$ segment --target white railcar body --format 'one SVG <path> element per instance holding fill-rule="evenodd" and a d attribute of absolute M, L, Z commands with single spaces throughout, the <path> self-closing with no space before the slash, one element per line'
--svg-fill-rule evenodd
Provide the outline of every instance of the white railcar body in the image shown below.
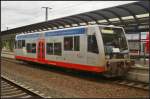
<path fill-rule="evenodd" d="M 88 25 L 90 26 L 85 26 L 69 28 L 64 29 L 52 30 L 35 33 L 24 34 L 20 34 L 16 36 L 16 40 L 15 53 L 16 59 L 26 60 L 31 61 L 48 64 L 57 65 L 61 65 L 64 67 L 86 70 L 98 72 L 103 72 L 112 71 L 108 69 L 111 65 L 111 70 L 112 68 L 111 64 L 115 64 L 118 61 L 120 65 L 123 61 L 124 64 L 128 64 L 130 62 L 126 62 L 129 60 L 128 51 L 128 47 L 127 40 L 126 40 L 123 28 L 114 26 L 93 25 Z M 112 31 L 118 31 L 116 32 L 121 32 L 118 40 L 123 41 L 122 43 L 126 46 L 124 50 L 120 51 L 122 49 L 118 47 L 117 48 L 113 47 L 109 48 L 111 46 L 104 46 L 108 43 L 112 43 L 109 40 L 110 37 L 106 38 L 108 34 L 109 35 L 113 35 Z M 113 52 L 109 53 L 106 53 L 106 49 L 108 50 L 113 50 L 117 52 L 121 55 L 123 55 L 119 58 L 116 58 L 120 56 L 117 56 L 119 54 L 109 55 Z M 119 68 L 118 63 L 117 63 L 117 68 L 118 66 Z M 90 67 L 95 67 L 90 69 Z M 116 74 L 114 73 L 110 72 L 112 73 L 110 74 Z M 109 57 L 113 57 L 114 58 L 109 58 Z M 119 31 L 117 30 L 120 29 Z M 106 31 L 106 36 L 105 34 Z M 115 38 L 118 36 L 114 37 Z"/>

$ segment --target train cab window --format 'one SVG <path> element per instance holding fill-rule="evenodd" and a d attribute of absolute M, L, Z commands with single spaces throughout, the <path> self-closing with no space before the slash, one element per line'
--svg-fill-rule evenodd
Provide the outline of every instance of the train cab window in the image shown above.
<path fill-rule="evenodd" d="M 89 35 L 88 38 L 88 52 L 99 53 L 98 48 L 96 37 L 95 35 Z"/>
<path fill-rule="evenodd" d="M 22 40 L 22 47 L 25 47 L 25 40 Z"/>
<path fill-rule="evenodd" d="M 62 50 L 61 43 L 54 43 L 54 55 L 62 55 Z"/>
<path fill-rule="evenodd" d="M 47 43 L 47 54 L 52 55 L 53 55 L 53 43 Z"/>
<path fill-rule="evenodd" d="M 73 49 L 73 37 L 64 37 L 64 50 L 67 51 L 72 51 Z"/>
<path fill-rule="evenodd" d="M 32 48 L 30 47 L 32 47 L 30 43 L 27 43 L 27 45 L 26 49 L 28 53 L 31 53 L 32 52 Z"/>
<path fill-rule="evenodd" d="M 36 44 L 34 43 L 32 43 L 32 53 L 36 53 Z"/>
<path fill-rule="evenodd" d="M 79 36 L 75 36 L 74 39 L 74 51 L 79 51 L 80 49 L 80 40 Z"/>

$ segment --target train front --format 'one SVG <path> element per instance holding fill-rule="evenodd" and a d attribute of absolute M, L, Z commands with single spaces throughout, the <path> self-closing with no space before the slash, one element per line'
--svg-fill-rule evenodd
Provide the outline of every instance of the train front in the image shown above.
<path fill-rule="evenodd" d="M 120 76 L 124 76 L 129 70 L 131 66 L 132 65 L 133 65 L 131 61 L 130 60 L 128 44 L 127 42 L 123 28 L 117 27 L 100 27 L 100 29 L 103 41 L 105 54 L 106 64 L 107 72 L 103 73 L 107 76 L 113 77 Z"/>

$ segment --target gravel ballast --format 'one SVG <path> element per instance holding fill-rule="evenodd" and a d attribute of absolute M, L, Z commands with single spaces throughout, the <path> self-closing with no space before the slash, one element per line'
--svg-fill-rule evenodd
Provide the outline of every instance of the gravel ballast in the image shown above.
<path fill-rule="evenodd" d="M 139 89 L 125 86 L 115 84 L 101 80 L 95 81 L 89 80 L 76 76 L 71 75 L 60 69 L 55 70 L 52 68 L 51 70 L 51 66 L 47 67 L 44 68 L 45 65 L 40 65 L 36 66 L 37 64 L 27 64 L 18 64 L 11 62 L 3 61 L 2 59 L 1 70 L 1 74 L 10 78 L 24 83 L 27 85 L 31 86 L 35 89 L 36 89 L 45 94 L 55 98 L 70 98 L 74 97 L 79 98 L 90 98 L 94 97 L 101 98 L 140 98 L 148 98 L 149 96 L 149 92 L 144 90 Z"/>

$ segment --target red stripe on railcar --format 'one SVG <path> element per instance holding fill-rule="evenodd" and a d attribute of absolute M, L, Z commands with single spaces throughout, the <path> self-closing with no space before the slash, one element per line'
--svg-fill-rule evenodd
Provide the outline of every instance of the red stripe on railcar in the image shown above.
<path fill-rule="evenodd" d="M 83 70 L 95 72 L 102 72 L 106 71 L 105 67 L 99 66 L 94 66 L 86 65 L 78 64 L 70 63 L 62 62 L 47 60 L 37 60 L 36 58 L 32 58 L 20 56 L 15 56 L 16 59 L 24 60 L 29 61 L 40 63 L 45 64 L 56 65 L 57 66 L 69 68 L 81 70 Z"/>

